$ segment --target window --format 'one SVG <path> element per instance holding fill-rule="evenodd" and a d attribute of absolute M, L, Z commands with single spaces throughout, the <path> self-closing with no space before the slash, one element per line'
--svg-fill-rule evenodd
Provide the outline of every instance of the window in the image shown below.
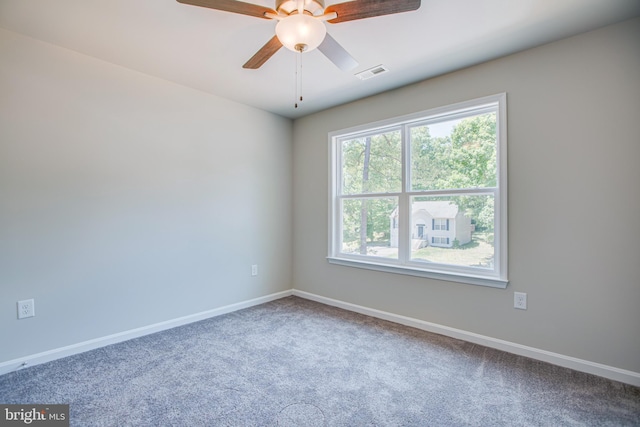
<path fill-rule="evenodd" d="M 433 230 L 448 230 L 449 228 L 449 220 L 447 219 L 443 219 L 439 218 L 437 219 L 433 219 Z"/>
<path fill-rule="evenodd" d="M 329 262 L 356 267 L 504 288 L 507 284 L 506 119 L 506 93 L 336 132 L 330 133 L 331 167 Z"/>
<path fill-rule="evenodd" d="M 431 243 L 434 245 L 449 245 L 449 238 L 447 237 L 434 237 L 436 236 L 432 237 Z"/>

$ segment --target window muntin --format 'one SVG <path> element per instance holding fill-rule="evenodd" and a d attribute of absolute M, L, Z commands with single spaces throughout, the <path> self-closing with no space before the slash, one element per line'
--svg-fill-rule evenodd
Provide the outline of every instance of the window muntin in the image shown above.
<path fill-rule="evenodd" d="M 332 159 L 331 230 L 329 241 L 329 261 L 353 266 L 504 288 L 507 284 L 506 243 L 506 96 L 502 94 L 331 134 Z"/>

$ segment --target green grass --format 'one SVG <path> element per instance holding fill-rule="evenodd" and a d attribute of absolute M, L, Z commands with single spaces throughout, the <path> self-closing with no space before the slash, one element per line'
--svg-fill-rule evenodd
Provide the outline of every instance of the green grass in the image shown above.
<path fill-rule="evenodd" d="M 481 267 L 492 267 L 493 263 L 494 250 L 492 242 L 493 238 L 493 233 L 484 233 L 478 232 L 473 234 L 472 241 L 457 248 L 443 248 L 430 246 L 413 251 L 412 256 L 413 259 L 427 261 L 437 263 Z"/>
<path fill-rule="evenodd" d="M 492 268 L 493 264 L 494 251 L 493 242 L 493 233 L 483 232 L 475 232 L 472 237 L 472 241 L 457 248 L 446 248 L 429 246 L 416 250 L 412 251 L 412 260 L 423 261 L 444 264 L 479 267 Z M 389 240 L 381 240 L 367 243 L 367 254 L 369 255 L 393 258 L 397 258 L 398 254 L 398 249 L 389 247 Z M 349 245 L 348 249 L 342 249 L 346 252 L 357 253 L 359 242 L 354 241 Z"/>

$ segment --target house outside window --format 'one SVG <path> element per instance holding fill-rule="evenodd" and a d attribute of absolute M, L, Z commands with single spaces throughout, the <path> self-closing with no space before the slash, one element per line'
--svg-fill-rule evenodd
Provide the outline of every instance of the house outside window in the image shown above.
<path fill-rule="evenodd" d="M 506 93 L 330 133 L 331 167 L 329 262 L 349 266 L 503 288 L 507 286 L 506 143 Z"/>

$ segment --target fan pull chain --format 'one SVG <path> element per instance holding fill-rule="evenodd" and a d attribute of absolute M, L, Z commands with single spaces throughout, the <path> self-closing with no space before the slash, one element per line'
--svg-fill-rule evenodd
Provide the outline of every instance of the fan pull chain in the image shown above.
<path fill-rule="evenodd" d="M 295 76 L 296 74 L 295 104 L 295 108 L 298 108 L 298 101 L 303 102 L 302 89 L 302 54 L 304 51 L 304 46 L 300 45 L 299 50 L 297 45 L 295 49 L 299 52 L 296 56 L 296 69 Z"/>
<path fill-rule="evenodd" d="M 299 82 L 299 64 L 300 60 L 299 55 L 295 55 L 295 62 L 296 60 L 295 67 L 295 91 L 294 98 L 295 108 L 298 108 L 298 104 Z"/>

